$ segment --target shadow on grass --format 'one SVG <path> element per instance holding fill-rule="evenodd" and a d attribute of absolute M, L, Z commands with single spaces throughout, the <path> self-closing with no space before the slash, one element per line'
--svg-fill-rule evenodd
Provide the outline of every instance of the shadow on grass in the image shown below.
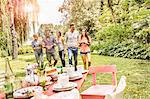
<path fill-rule="evenodd" d="M 33 58 L 29 59 L 25 59 L 26 62 L 35 62 L 35 59 Z"/>
<path fill-rule="evenodd" d="M 29 58 L 27 59 L 19 58 L 19 60 L 27 62 L 34 62 L 35 60 L 35 58 Z"/>

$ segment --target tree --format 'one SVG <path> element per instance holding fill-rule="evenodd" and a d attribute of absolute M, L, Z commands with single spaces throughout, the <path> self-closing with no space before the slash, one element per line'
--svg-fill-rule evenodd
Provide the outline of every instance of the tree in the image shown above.
<path fill-rule="evenodd" d="M 25 40 L 26 42 L 27 37 L 28 27 L 28 20 L 24 10 L 25 10 L 25 1 L 23 0 L 15 0 L 14 3 L 14 21 L 15 29 L 17 33 L 18 38 L 17 36 L 18 43 L 20 43 L 22 45 Z"/>
<path fill-rule="evenodd" d="M 10 30 L 12 38 L 12 59 L 16 59 L 18 55 L 18 47 L 17 38 L 17 34 L 15 30 L 14 19 L 14 14 L 15 16 L 14 9 L 15 11 L 14 7 L 15 9 L 14 4 L 14 0 L 9 0 L 8 2 L 9 10 L 10 14 L 9 12 L 10 16 Z"/>
<path fill-rule="evenodd" d="M 94 33 L 96 29 L 95 28 L 97 24 L 99 15 L 100 15 L 100 2 L 99 2 L 96 0 L 65 0 L 62 6 L 61 6 L 59 11 L 63 13 L 66 13 L 64 17 L 66 18 L 65 24 L 67 24 L 73 22 L 76 24 L 77 28 L 87 27 L 88 31 L 92 34 Z"/>
<path fill-rule="evenodd" d="M 26 10 L 28 21 L 30 19 L 32 22 L 32 26 L 34 34 L 35 32 L 36 25 L 40 24 L 38 22 L 39 5 L 37 1 L 38 0 L 26 0 L 25 4 L 28 9 L 27 10 L 27 12 Z M 28 7 L 29 7 L 30 8 L 28 8 Z M 29 10 L 31 11 L 28 11 Z"/>
<path fill-rule="evenodd" d="M 18 54 L 18 46 L 24 42 L 25 41 L 26 41 L 28 33 L 28 26 L 29 22 L 28 19 L 31 18 L 32 18 L 33 21 L 37 21 L 38 18 L 37 18 L 39 10 L 39 6 L 37 2 L 37 0 L 0 0 L 0 32 L 1 32 L 0 35 L 1 36 L 0 39 L 1 40 L 0 43 L 1 44 L 0 47 L 2 51 L 7 51 L 7 52 L 10 56 L 12 53 L 12 59 L 16 59 Z M 25 11 L 25 7 L 29 5 L 27 4 L 32 4 L 33 6 L 33 12 L 29 14 L 31 15 L 29 16 L 28 12 Z M 34 25 L 36 23 L 33 23 L 33 27 Z M 7 48 L 8 50 L 8 51 L 6 50 Z"/>
<path fill-rule="evenodd" d="M 11 48 L 12 50 L 11 46 L 12 42 L 11 44 L 11 38 L 10 35 L 11 37 L 10 32 L 10 18 L 8 13 L 6 12 L 8 12 L 6 8 L 7 8 L 7 4 L 8 0 L 0 0 L 0 43 L 1 55 L 6 56 L 11 54 Z"/>

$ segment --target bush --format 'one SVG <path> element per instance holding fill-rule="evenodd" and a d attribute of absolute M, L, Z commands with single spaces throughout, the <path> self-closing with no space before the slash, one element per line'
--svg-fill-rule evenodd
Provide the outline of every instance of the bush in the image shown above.
<path fill-rule="evenodd" d="M 117 57 L 121 57 L 133 59 L 141 59 L 150 60 L 150 45 L 145 46 L 141 44 L 129 42 L 123 42 L 121 43 L 113 43 L 109 45 L 105 46 L 106 45 L 100 45 L 99 44 L 99 49 L 97 48 L 99 52 L 100 55 L 104 55 Z M 101 46 L 103 46 L 103 48 L 100 47 Z"/>
<path fill-rule="evenodd" d="M 97 52 L 100 48 L 99 49 L 100 45 L 99 47 L 99 42 L 92 42 L 91 46 L 90 47 L 92 53 L 95 49 Z"/>
<path fill-rule="evenodd" d="M 9 55 L 8 54 L 5 50 L 1 50 L 3 51 L 0 51 L 1 55 L 0 54 L 1 57 L 5 57 Z"/>
<path fill-rule="evenodd" d="M 31 46 L 27 45 L 25 46 L 23 46 L 19 48 L 18 54 L 20 55 L 20 54 L 33 53 L 33 50 Z"/>
<path fill-rule="evenodd" d="M 107 41 L 112 40 L 110 41 L 114 41 L 118 40 L 120 42 L 124 40 L 126 40 L 126 37 L 127 39 L 130 33 L 131 35 L 132 29 L 131 27 L 126 27 L 125 25 L 119 24 L 110 24 L 110 25 L 103 28 L 97 32 L 96 36 L 98 40 Z"/>

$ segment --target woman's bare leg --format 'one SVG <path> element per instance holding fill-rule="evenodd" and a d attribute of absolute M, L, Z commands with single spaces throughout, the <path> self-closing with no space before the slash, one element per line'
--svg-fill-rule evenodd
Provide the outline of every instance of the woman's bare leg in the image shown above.
<path fill-rule="evenodd" d="M 84 65 L 84 69 L 88 69 L 86 67 L 86 55 L 82 55 L 82 60 Z"/>
<path fill-rule="evenodd" d="M 92 54 L 88 53 L 87 54 L 88 66 L 89 68 L 91 65 L 91 55 Z"/>

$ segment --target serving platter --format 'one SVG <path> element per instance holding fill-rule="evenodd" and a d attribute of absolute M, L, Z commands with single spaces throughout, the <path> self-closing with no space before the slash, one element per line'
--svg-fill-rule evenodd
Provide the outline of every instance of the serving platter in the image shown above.
<path fill-rule="evenodd" d="M 13 97 L 16 98 L 28 98 L 34 95 L 32 94 L 35 92 L 42 92 L 43 90 L 44 89 L 40 86 L 32 86 L 30 87 L 22 88 L 17 90 L 13 93 Z"/>

